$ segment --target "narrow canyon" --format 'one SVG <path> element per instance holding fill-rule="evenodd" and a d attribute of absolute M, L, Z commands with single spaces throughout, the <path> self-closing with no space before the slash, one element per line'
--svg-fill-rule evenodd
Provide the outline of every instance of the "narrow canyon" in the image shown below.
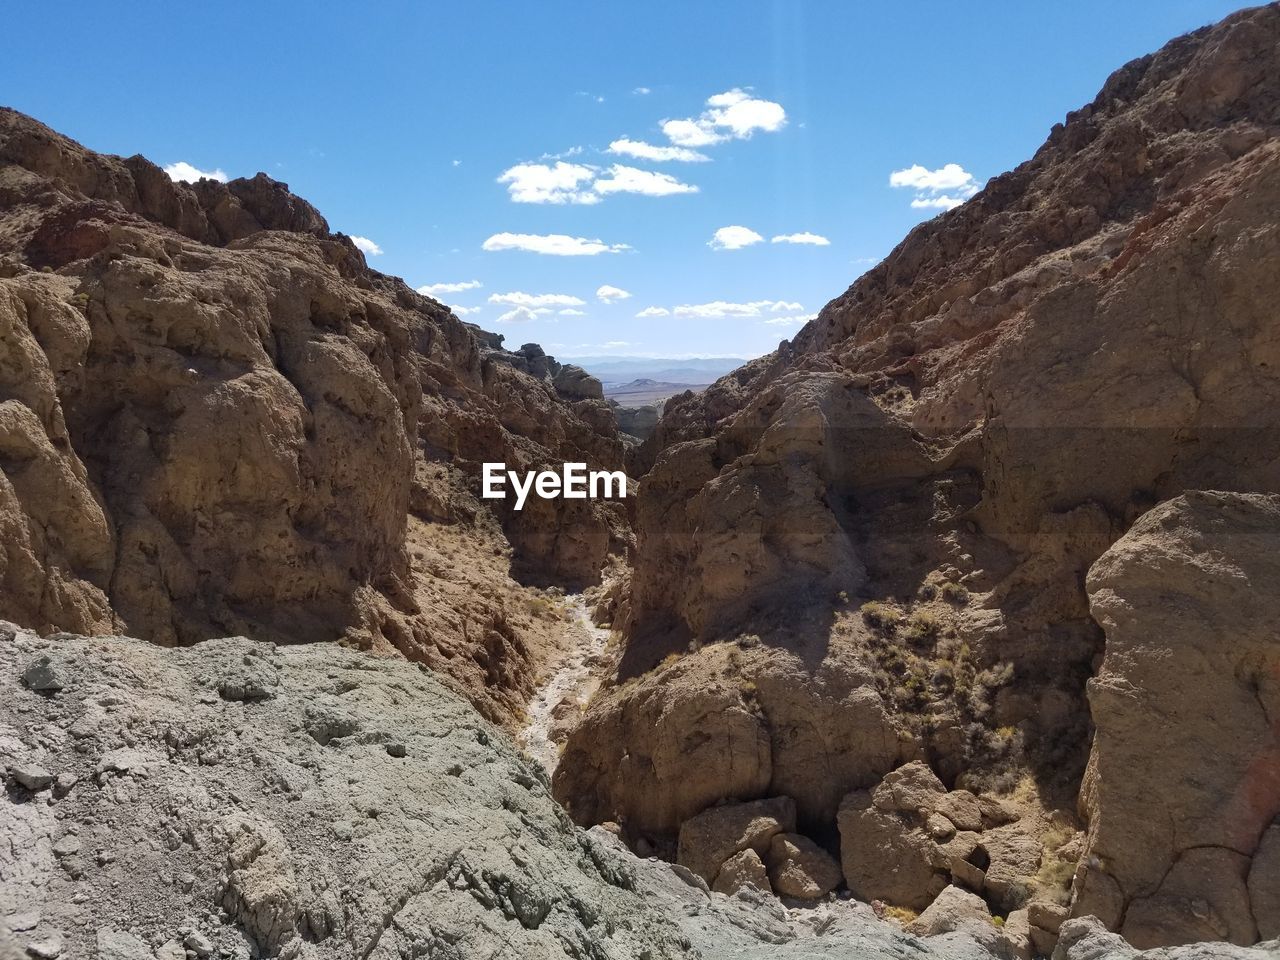
<path fill-rule="evenodd" d="M 644 440 L 623 432 L 597 378 L 529 343 L 517 349 L 370 264 L 311 204 L 269 176 L 177 183 L 146 158 L 98 154 L 15 110 L 0 108 L 0 822 L 0 960 L 388 957 L 757 958 L 1257 958 L 1280 955 L 1280 3 L 1243 11 L 1121 67 L 1021 165 L 918 228 L 776 350 L 707 386 L 668 398 Z M 625 498 L 484 497 L 486 462 L 523 474 L 573 464 L 627 475 Z"/>

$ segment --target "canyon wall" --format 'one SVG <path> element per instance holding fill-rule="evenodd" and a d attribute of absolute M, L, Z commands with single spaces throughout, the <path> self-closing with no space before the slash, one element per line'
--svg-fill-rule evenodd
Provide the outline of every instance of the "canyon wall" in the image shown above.
<path fill-rule="evenodd" d="M 1021 797 L 1030 844 L 1012 899 L 964 865 L 931 853 L 926 807 L 884 807 L 888 874 L 917 857 L 925 881 L 950 868 L 1003 910 L 1029 903 L 1056 929 L 1058 908 L 1099 914 L 1146 945 L 1194 939 L 1257 939 L 1246 920 L 1249 862 L 1274 859 L 1263 833 L 1280 813 L 1280 793 L 1267 785 L 1275 734 L 1249 733 L 1214 788 L 1228 796 L 1247 755 L 1255 767 L 1248 823 L 1222 832 L 1233 808 L 1195 808 L 1196 835 L 1227 850 L 1202 871 L 1176 821 L 1177 842 L 1128 865 L 1098 866 L 1127 856 L 1154 806 L 1125 795 L 1110 769 L 1143 769 L 1147 790 L 1178 797 L 1189 765 L 1165 766 L 1162 727 L 1124 747 L 1113 733 L 1150 720 L 1116 685 L 1117 644 L 1176 645 L 1163 619 L 1113 621 L 1112 604 L 1085 590 L 1119 575 L 1098 560 L 1148 511 L 1188 491 L 1280 492 L 1280 6 L 1270 3 L 1186 36 L 1116 71 L 1094 101 L 1055 125 L 1036 155 L 956 209 L 923 224 L 779 350 L 745 366 L 698 395 L 675 398 L 641 451 L 634 566 L 618 675 L 570 737 L 555 788 L 580 823 L 616 820 L 659 849 L 692 817 L 715 804 L 783 795 L 795 801 L 800 826 L 835 852 L 888 773 L 910 761 L 927 762 L 947 789 Z M 1280 669 L 1275 637 L 1226 631 L 1202 632 L 1202 644 L 1220 644 L 1214 681 L 1244 703 Z M 1203 737 L 1242 735 L 1197 696 L 1180 722 Z M 1173 702 L 1195 691 L 1198 669 L 1173 665 L 1152 694 Z M 1207 903 L 1200 925 L 1163 922 L 1191 901 Z M 1207 894 L 1227 872 L 1236 879 L 1230 904 Z M 1261 573 L 1246 579 L 1266 599 L 1276 587 Z M 1070 874 L 1080 856 L 1093 859 L 1092 880 Z M 1089 890 L 1114 885 L 1106 911 Z M 1182 747 L 1190 757 L 1209 747 L 1201 738 Z M 1162 887 L 1162 868 L 1184 863 Z"/>
<path fill-rule="evenodd" d="M 233 633 L 282 642 L 338 640 L 364 647 L 395 648 L 455 679 L 493 719 L 518 711 L 554 624 L 539 623 L 537 597 L 523 586 L 589 583 L 630 534 L 621 504 L 543 500 L 516 514 L 510 502 L 479 500 L 480 462 L 504 459 L 513 470 L 573 460 L 620 469 L 624 453 L 608 406 L 579 382 L 553 381 L 554 361 L 510 353 L 401 281 L 372 271 L 349 238 L 333 233 L 316 209 L 270 178 L 176 184 L 148 160 L 97 155 L 13 110 L 0 110 L 0 592 L 0 615 L 41 631 L 126 632 L 170 646 Z"/>

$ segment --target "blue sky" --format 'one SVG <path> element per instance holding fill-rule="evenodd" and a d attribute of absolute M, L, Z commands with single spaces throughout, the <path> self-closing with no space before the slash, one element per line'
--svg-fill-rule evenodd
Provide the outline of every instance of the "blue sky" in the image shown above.
<path fill-rule="evenodd" d="M 262 169 L 317 205 L 335 229 L 373 241 L 382 252 L 369 262 L 415 286 L 480 284 L 438 295 L 513 344 L 536 340 L 558 355 L 753 356 L 766 352 L 894 246 L 912 226 L 1029 156 L 1066 112 L 1090 100 L 1112 70 L 1185 31 L 1221 18 L 1241 4 L 1208 0 L 1077 0 L 1071 4 L 747 0 L 735 2 L 375 2 L 83 3 L 13 0 L 5 5 L 0 99 L 98 150 L 246 177 Z M 696 152 L 706 160 L 643 158 L 620 140 Z M 532 251 L 564 247 L 600 253 L 566 256 Z"/>

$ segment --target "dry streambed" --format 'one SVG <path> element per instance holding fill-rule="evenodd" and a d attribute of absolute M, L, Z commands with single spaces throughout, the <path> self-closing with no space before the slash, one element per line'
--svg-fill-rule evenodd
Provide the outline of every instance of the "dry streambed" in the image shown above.
<path fill-rule="evenodd" d="M 581 594 L 566 597 L 565 614 L 565 641 L 560 654 L 552 663 L 546 676 L 528 705 L 526 722 L 519 735 L 519 743 L 529 755 L 541 763 L 549 775 L 554 773 L 568 731 L 599 688 L 611 630 L 596 626 L 592 621 L 588 605 Z"/>

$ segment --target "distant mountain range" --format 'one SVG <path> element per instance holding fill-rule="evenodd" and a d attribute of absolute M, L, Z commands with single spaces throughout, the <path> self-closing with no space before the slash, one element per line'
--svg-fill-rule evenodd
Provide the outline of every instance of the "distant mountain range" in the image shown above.
<path fill-rule="evenodd" d="M 666 384 L 689 385 L 706 385 L 744 364 L 747 359 L 739 357 L 703 357 L 683 359 L 624 356 L 585 356 L 581 357 L 558 357 L 562 362 L 578 365 L 602 381 L 607 391 L 609 386 L 626 383 L 638 379 L 647 379 Z"/>

